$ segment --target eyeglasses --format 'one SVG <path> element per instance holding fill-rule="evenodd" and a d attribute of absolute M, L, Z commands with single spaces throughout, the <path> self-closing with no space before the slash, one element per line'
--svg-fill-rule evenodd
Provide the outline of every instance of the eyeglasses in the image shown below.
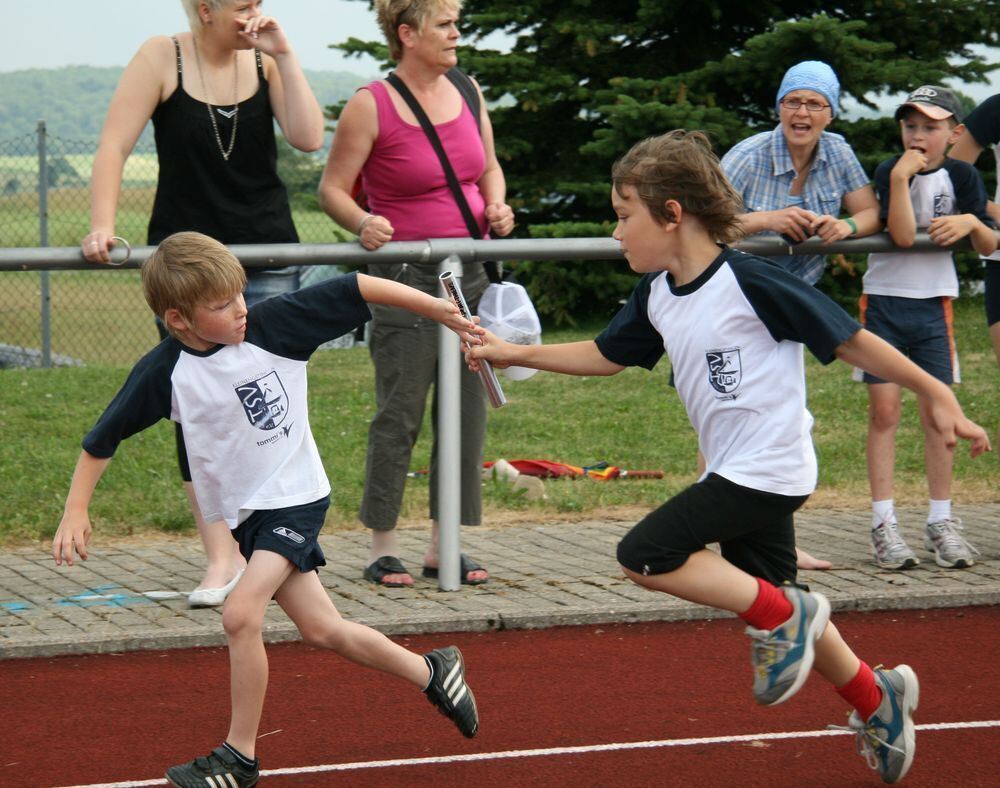
<path fill-rule="evenodd" d="M 810 112 L 819 112 L 831 106 L 828 104 L 824 104 L 814 100 L 803 101 L 798 99 L 782 99 L 780 103 L 784 107 L 790 111 L 794 112 L 805 106 L 806 110 Z"/>

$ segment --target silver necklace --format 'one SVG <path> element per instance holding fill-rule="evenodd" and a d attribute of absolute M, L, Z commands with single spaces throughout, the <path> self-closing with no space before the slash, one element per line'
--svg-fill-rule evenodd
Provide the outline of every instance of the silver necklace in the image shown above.
<path fill-rule="evenodd" d="M 205 102 L 218 148 L 224 159 L 227 163 L 234 148 L 237 130 L 239 105 L 238 104 L 238 70 L 237 53 L 234 51 L 234 95 L 232 115 L 233 124 L 228 149 L 223 146 L 215 115 L 216 108 L 207 99 Z M 210 98 L 206 85 L 196 38 L 192 37 L 195 55 L 202 87 L 206 99 Z M 228 117 L 231 113 L 225 113 Z"/>

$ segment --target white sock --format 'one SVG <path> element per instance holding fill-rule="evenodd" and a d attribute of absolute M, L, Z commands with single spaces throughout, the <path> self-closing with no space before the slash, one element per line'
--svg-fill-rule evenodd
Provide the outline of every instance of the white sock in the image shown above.
<path fill-rule="evenodd" d="M 887 499 L 872 502 L 873 515 L 872 518 L 872 529 L 876 528 L 884 522 L 896 523 L 896 519 L 894 513 L 894 499 Z"/>
<path fill-rule="evenodd" d="M 930 499 L 930 504 L 929 513 L 927 519 L 927 523 L 936 523 L 951 518 L 951 500 L 938 500 Z"/>

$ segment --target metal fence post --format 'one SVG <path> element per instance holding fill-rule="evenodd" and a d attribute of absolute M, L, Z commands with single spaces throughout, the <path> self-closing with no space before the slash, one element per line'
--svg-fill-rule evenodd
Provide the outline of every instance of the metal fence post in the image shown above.
<path fill-rule="evenodd" d="M 38 147 L 38 184 L 39 206 L 39 247 L 48 247 L 48 198 L 47 139 L 46 120 L 39 120 L 37 125 Z M 52 366 L 50 271 L 40 271 L 40 311 L 42 346 L 42 366 L 48 368 Z"/>
<path fill-rule="evenodd" d="M 438 436 L 437 464 L 439 551 L 439 588 L 443 591 L 460 591 L 460 532 L 461 492 L 461 357 L 458 336 L 442 325 L 439 329 L 438 352 L 438 378 L 436 384 Z M 462 277 L 462 259 L 454 254 L 443 259 L 439 266 L 439 273 L 451 272 L 457 277 Z"/>

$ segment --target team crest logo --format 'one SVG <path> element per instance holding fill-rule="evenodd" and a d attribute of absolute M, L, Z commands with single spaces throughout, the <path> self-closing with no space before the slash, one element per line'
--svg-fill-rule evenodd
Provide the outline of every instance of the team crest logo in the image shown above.
<path fill-rule="evenodd" d="M 732 394 L 739 386 L 742 374 L 739 348 L 710 351 L 705 353 L 709 371 L 709 381 L 714 389 L 723 394 Z"/>
<path fill-rule="evenodd" d="M 286 417 L 288 409 L 288 399 L 282 384 L 274 370 L 255 380 L 236 387 L 236 394 L 240 399 L 249 422 L 256 428 L 267 431 L 277 428 Z"/>
<path fill-rule="evenodd" d="M 936 193 L 933 199 L 933 216 L 935 217 L 950 215 L 954 213 L 953 201 L 951 195 L 946 193 Z"/>

